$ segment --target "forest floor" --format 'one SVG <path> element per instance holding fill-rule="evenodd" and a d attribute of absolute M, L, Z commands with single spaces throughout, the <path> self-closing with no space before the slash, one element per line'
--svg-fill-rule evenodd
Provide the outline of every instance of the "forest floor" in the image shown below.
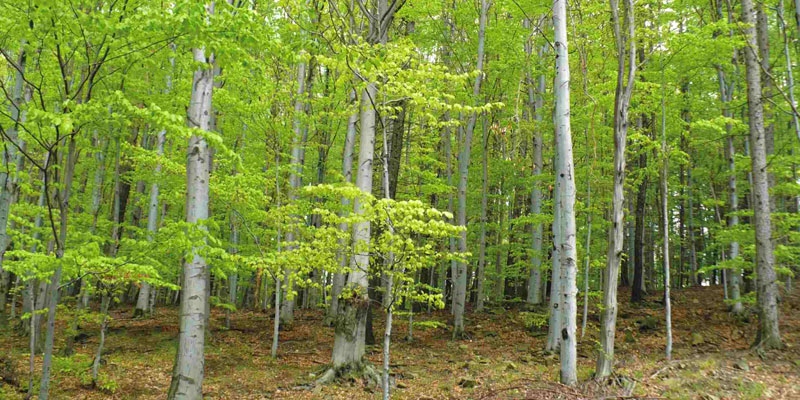
<path fill-rule="evenodd" d="M 449 327 L 430 323 L 414 327 L 414 341 L 407 341 L 408 324 L 405 317 L 397 317 L 392 339 L 392 371 L 396 378 L 393 399 L 579 399 L 651 398 L 720 400 L 725 399 L 800 399 L 800 289 L 781 303 L 781 331 L 787 349 L 761 354 L 748 349 L 755 335 L 755 314 L 749 323 L 731 317 L 723 306 L 721 289 L 705 287 L 673 291 L 674 354 L 671 364 L 664 361 L 663 306 L 654 295 L 641 305 L 634 306 L 622 301 L 617 328 L 617 386 L 599 385 L 590 380 L 594 368 L 599 322 L 598 309 L 590 310 L 588 329 L 578 348 L 578 375 L 582 383 L 575 389 L 558 385 L 558 356 L 542 353 L 547 328 L 531 331 L 525 328 L 524 315 L 513 309 L 498 308 L 467 316 L 469 340 L 452 341 Z M 270 358 L 271 314 L 256 312 L 236 312 L 230 330 L 224 330 L 224 311 L 213 311 L 211 337 L 207 340 L 204 390 L 206 399 L 376 399 L 381 391 L 355 381 L 315 388 L 311 384 L 329 362 L 333 341 L 333 329 L 322 326 L 322 311 L 299 310 L 293 328 L 281 333 L 278 360 Z M 88 335 L 77 346 L 75 355 L 70 358 L 55 357 L 51 399 L 163 399 L 169 384 L 178 331 L 177 309 L 159 308 L 153 319 L 132 319 L 129 307 L 120 307 L 112 313 L 101 372 L 100 389 L 86 386 L 98 340 L 97 325 L 86 324 L 82 330 Z M 27 385 L 27 339 L 7 331 L 0 332 L 0 375 L 18 386 L 0 381 L 0 398 L 22 399 Z M 415 314 L 415 320 L 448 322 L 449 314 L 443 311 Z M 381 347 L 368 347 L 368 359 L 377 366 L 381 365 Z M 376 312 L 375 337 L 382 341 L 383 319 Z M 42 357 L 36 357 L 37 377 Z M 627 293 L 620 293 L 620 299 L 628 300 Z M 64 341 L 56 341 L 57 350 Z"/>

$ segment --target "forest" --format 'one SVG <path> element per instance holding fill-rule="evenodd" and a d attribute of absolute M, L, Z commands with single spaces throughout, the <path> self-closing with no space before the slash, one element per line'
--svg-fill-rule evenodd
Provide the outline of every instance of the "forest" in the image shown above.
<path fill-rule="evenodd" d="M 800 120 L 793 74 L 800 52 L 800 0 L 445 0 L 0 0 L 0 399 L 646 399 L 800 399 L 800 295 L 793 287 L 800 260 Z"/>

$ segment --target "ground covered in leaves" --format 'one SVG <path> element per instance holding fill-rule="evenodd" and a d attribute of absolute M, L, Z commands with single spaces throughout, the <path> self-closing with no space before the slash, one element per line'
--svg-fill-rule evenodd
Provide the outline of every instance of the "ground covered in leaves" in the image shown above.
<path fill-rule="evenodd" d="M 498 307 L 468 317 L 469 340 L 452 341 L 448 326 L 429 322 L 414 327 L 412 341 L 407 341 L 408 317 L 398 317 L 393 331 L 392 368 L 395 380 L 394 399 L 588 399 L 641 398 L 689 399 L 800 399 L 800 289 L 781 302 L 781 330 L 787 349 L 764 354 L 748 350 L 755 335 L 755 314 L 749 322 L 730 317 L 722 301 L 721 288 L 695 288 L 673 292 L 674 355 L 671 364 L 664 361 L 663 306 L 656 295 L 640 306 L 621 305 L 617 334 L 617 374 L 612 385 L 599 385 L 592 380 L 599 323 L 598 310 L 590 310 L 589 324 L 578 350 L 580 387 L 570 388 L 558 385 L 558 356 L 542 353 L 547 327 L 527 329 L 535 315 L 522 313 L 514 306 Z M 215 310 L 206 350 L 205 398 L 211 399 L 379 399 L 380 391 L 355 381 L 314 388 L 313 383 L 329 362 L 333 340 L 333 329 L 322 326 L 322 311 L 299 310 L 294 326 L 281 334 L 278 360 L 270 358 L 272 318 L 266 313 L 239 311 L 234 316 L 231 330 L 224 330 L 224 312 Z M 85 325 L 75 356 L 55 358 L 51 399 L 163 399 L 167 390 L 176 349 L 178 315 L 175 309 L 160 308 L 152 319 L 133 319 L 127 306 L 113 310 L 98 389 L 87 385 L 98 338 L 97 326 Z M 27 339 L 4 328 L 0 335 L 0 398 L 22 399 L 28 382 Z M 449 314 L 441 312 L 415 314 L 415 321 L 448 321 Z M 369 347 L 368 359 L 381 366 L 381 348 Z M 375 318 L 375 337 L 382 339 L 382 315 Z M 36 358 L 37 376 L 42 357 Z M 63 337 L 55 345 L 63 347 Z M 626 292 L 619 296 L 627 301 Z"/>

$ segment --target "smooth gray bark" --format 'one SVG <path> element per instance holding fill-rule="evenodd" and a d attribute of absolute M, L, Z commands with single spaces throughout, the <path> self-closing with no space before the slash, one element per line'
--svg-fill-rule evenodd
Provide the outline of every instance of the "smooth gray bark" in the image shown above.
<path fill-rule="evenodd" d="M 49 396 L 49 383 L 50 383 L 55 334 L 55 324 L 56 310 L 59 298 L 59 287 L 63 271 L 63 263 L 59 262 L 51 278 L 47 294 L 47 325 L 45 337 L 43 362 L 39 396 L 39 400 L 46 400 Z M 63 190 L 57 191 L 54 197 L 59 210 L 59 225 L 58 236 L 54 238 L 56 249 L 56 259 L 63 259 L 66 245 L 69 205 L 76 158 L 76 148 L 75 139 L 72 135 L 68 141 L 67 156 L 65 161 Z M 45 193 L 47 194 L 49 185 L 47 179 L 49 175 L 45 174 Z M 53 207 L 48 202 L 48 208 Z M 51 226 L 55 221 L 51 220 Z"/>
<path fill-rule="evenodd" d="M 587 229 L 584 271 L 583 310 L 581 329 L 581 341 L 585 335 L 588 317 L 589 291 L 589 281 L 590 273 L 589 275 L 591 256 L 591 245 L 592 223 L 591 198 L 591 180 L 587 180 L 587 200 L 586 204 L 587 210 Z"/>
<path fill-rule="evenodd" d="M 774 257 L 771 239 L 770 203 L 767 164 L 767 155 L 760 69 L 758 56 L 756 52 L 755 15 L 752 0 L 742 0 L 742 18 L 746 46 L 744 50 L 746 71 L 752 173 L 753 183 L 752 187 L 755 231 L 757 282 L 757 302 L 759 313 L 759 326 L 755 345 L 764 349 L 780 348 L 783 346 L 778 325 L 777 286 L 774 265 Z"/>
<path fill-rule="evenodd" d="M 152 241 L 158 229 L 159 203 L 159 185 L 158 180 L 152 182 L 150 188 L 148 205 L 147 234 L 148 240 Z M 149 315 L 152 311 L 153 305 L 151 301 L 152 293 L 152 289 L 149 283 L 142 281 L 134 315 Z M 162 168 L 160 159 L 163 155 L 166 136 L 166 129 L 161 129 L 156 136 L 155 148 L 156 154 L 159 159 L 156 164 L 154 172 L 156 179 L 159 179 Z M 167 76 L 165 93 L 170 93 L 172 88 L 171 76 Z M 174 58 L 170 58 L 170 64 L 174 69 Z"/>
<path fill-rule="evenodd" d="M 465 228 L 459 235 L 459 252 L 464 253 L 468 252 L 466 225 L 467 200 L 466 195 L 472 140 L 477 119 L 477 115 L 474 111 L 470 116 L 466 127 L 459 157 L 458 156 L 459 179 L 457 193 L 458 201 L 457 224 Z M 467 266 L 465 262 L 459 261 L 455 270 L 453 295 L 454 299 L 453 305 L 454 323 L 453 337 L 460 340 L 464 335 L 464 314 L 466 303 L 467 281 Z M 473 96 L 476 100 L 479 95 L 483 78 L 485 39 L 485 35 L 488 17 L 488 11 L 491 6 L 490 0 L 481 0 L 481 5 L 479 21 L 477 61 L 476 68 L 478 72 L 473 87 Z"/>
<path fill-rule="evenodd" d="M 106 337 L 106 332 L 108 324 L 108 310 L 111 299 L 110 295 L 106 293 L 103 296 L 101 302 L 101 313 L 102 317 L 100 331 L 100 337 L 98 346 L 92 365 L 92 386 L 97 386 L 98 381 L 99 367 L 101 363 L 101 359 Z"/>
<path fill-rule="evenodd" d="M 367 293 L 368 283 L 369 255 L 371 224 L 368 219 L 354 223 L 353 244 L 353 251 L 347 283 L 349 289 L 355 291 L 354 295 L 341 305 L 335 326 L 335 339 L 333 353 L 333 369 L 363 365 L 363 358 L 365 350 L 366 320 L 369 298 Z M 361 94 L 361 128 L 358 165 L 355 185 L 365 194 L 371 194 L 372 190 L 376 111 L 373 102 L 377 97 L 377 86 L 370 82 Z M 365 213 L 363 199 L 356 199 L 354 213 L 363 217 Z"/>
<path fill-rule="evenodd" d="M 297 192 L 302 186 L 304 153 L 308 132 L 302 124 L 301 117 L 305 109 L 305 101 L 307 69 L 305 62 L 300 62 L 297 67 L 297 87 L 294 101 L 293 134 L 293 145 L 290 164 L 289 191 L 289 202 L 297 200 Z M 281 325 L 291 325 L 294 319 L 295 297 L 292 293 L 294 289 L 294 283 L 293 270 L 290 266 L 286 266 L 283 288 L 284 292 L 280 318 Z M 295 229 L 287 229 L 285 236 L 287 244 L 286 251 L 292 251 L 295 239 Z"/>
<path fill-rule="evenodd" d="M 358 111 L 354 111 L 349 117 L 345 139 L 343 157 L 342 171 L 345 182 L 352 183 L 353 158 L 354 154 L 357 125 L 359 118 Z M 344 270 L 347 266 L 349 261 L 347 255 L 344 251 L 340 251 L 339 260 L 340 271 L 335 272 L 332 278 L 331 301 L 327 316 L 332 321 L 337 316 L 339 305 L 339 297 L 344 286 L 346 274 Z M 350 199 L 346 197 L 342 197 L 341 203 L 344 210 L 348 210 L 350 206 Z M 342 231 L 348 232 L 350 228 L 349 224 L 343 223 L 339 225 Z M 351 99 L 354 103 L 357 99 L 357 95 L 354 90 L 351 94 Z M 340 243 L 341 249 L 346 248 L 346 243 Z M 344 211 L 343 216 L 348 212 Z"/>
<path fill-rule="evenodd" d="M 555 190 L 559 195 L 554 205 L 559 215 L 558 228 L 554 233 L 554 244 L 559 250 L 559 258 L 561 273 L 561 294 L 562 324 L 560 328 L 561 343 L 560 348 L 560 380 L 562 384 L 573 386 L 577 384 L 577 342 L 576 338 L 577 294 L 576 277 L 577 271 L 576 226 L 574 208 L 576 192 L 572 148 L 572 141 L 570 123 L 570 73 L 568 57 L 566 0 L 553 0 L 553 16 L 556 74 L 554 84 L 554 95 L 555 99 L 554 120 L 557 156 Z"/>
<path fill-rule="evenodd" d="M 551 251 L 551 269 L 549 306 L 550 312 L 549 318 L 548 333 L 545 346 L 545 351 L 550 353 L 555 352 L 559 349 L 561 338 L 561 331 L 563 316 L 561 300 L 562 300 L 561 291 L 562 287 L 561 282 L 561 265 L 559 252 L 559 248 L 555 243 L 555 238 L 558 237 L 558 232 L 560 228 L 561 210 L 555 206 L 559 202 L 560 196 L 560 192 L 553 190 L 553 218 L 552 229 L 554 242 Z M 556 151 L 554 165 L 558 165 L 559 154 Z"/>
<path fill-rule="evenodd" d="M 485 296 L 484 291 L 484 287 L 486 260 L 486 228 L 487 216 L 488 194 L 488 124 L 485 115 L 482 120 L 482 176 L 480 227 L 479 250 L 476 296 L 476 312 L 482 312 L 484 308 L 484 302 Z"/>
<path fill-rule="evenodd" d="M 542 206 L 543 196 L 541 188 L 542 183 L 540 178 L 542 174 L 543 164 L 542 150 L 543 146 L 543 136 L 542 127 L 544 102 L 543 97 L 545 89 L 545 74 L 540 74 L 537 79 L 535 93 L 531 84 L 528 91 L 529 101 L 533 101 L 534 131 L 533 154 L 533 169 L 534 181 L 531 196 L 531 214 L 539 217 L 542 213 Z M 533 225 L 532 262 L 528 285 L 527 302 L 533 304 L 541 304 L 544 297 L 541 290 L 542 282 L 542 260 L 544 256 L 543 249 L 543 223 L 539 221 Z M 538 57 L 543 58 L 547 47 L 543 46 L 539 48 Z"/>
<path fill-rule="evenodd" d="M 200 253 L 203 244 L 196 244 L 183 268 L 183 279 L 181 289 L 180 316 L 180 331 L 176 359 L 168 395 L 169 400 L 180 399 L 196 400 L 202 398 L 202 386 L 204 375 L 204 351 L 206 323 L 206 304 L 208 300 L 206 262 Z M 186 221 L 191 224 L 201 223 L 209 217 L 210 150 L 205 138 L 199 135 L 192 135 L 189 140 L 187 152 L 187 188 Z M 196 63 L 203 64 L 194 72 L 191 97 L 188 112 L 188 125 L 204 131 L 210 130 L 210 118 L 212 111 L 212 98 L 214 83 L 214 53 L 207 54 L 205 48 L 193 48 L 193 58 Z M 214 13 L 213 3 L 206 8 L 209 15 Z M 198 229 L 207 229 L 199 224 Z"/>
<path fill-rule="evenodd" d="M 17 169 L 12 170 L 12 165 L 16 166 L 21 165 L 21 154 L 18 150 L 26 144 L 18 136 L 19 126 L 25 122 L 26 116 L 24 108 L 30 96 L 29 91 L 24 90 L 24 77 L 26 62 L 25 39 L 21 44 L 14 77 L 14 83 L 9 104 L 9 111 L 10 117 L 13 122 L 5 131 L 2 142 L 10 142 L 3 146 L 2 156 L 2 167 L 0 171 L 0 318 L 5 315 L 5 307 L 9 290 L 9 273 L 3 269 L 3 259 L 11 241 L 8 231 L 10 209 L 17 190 Z"/>
<path fill-rule="evenodd" d="M 667 145 L 666 128 L 666 83 L 664 80 L 664 66 L 662 62 L 661 69 L 661 83 L 662 87 L 661 100 L 661 128 L 662 132 L 661 149 L 663 162 L 660 179 L 661 213 L 662 249 L 664 282 L 665 326 L 666 339 L 665 354 L 666 360 L 670 361 L 672 357 L 672 349 L 673 345 L 672 330 L 671 300 L 670 295 L 670 256 L 669 233 L 669 207 L 668 203 L 669 199 L 668 187 L 669 169 L 669 154 Z"/>
<path fill-rule="evenodd" d="M 633 0 L 626 0 L 623 11 L 626 17 L 624 24 L 628 29 L 627 34 L 623 32 L 623 23 L 619 20 L 619 0 L 610 0 L 617 52 L 617 77 L 614 112 L 614 173 L 611 218 L 609 230 L 606 270 L 603 282 L 604 299 L 601 319 L 600 344 L 595 377 L 599 380 L 605 379 L 613 373 L 616 321 L 618 308 L 617 291 L 620 265 L 623 253 L 625 223 L 624 218 L 624 185 L 625 181 L 627 133 L 629 124 L 628 111 L 636 74 L 636 48 Z M 627 80 L 624 78 L 627 71 Z"/>

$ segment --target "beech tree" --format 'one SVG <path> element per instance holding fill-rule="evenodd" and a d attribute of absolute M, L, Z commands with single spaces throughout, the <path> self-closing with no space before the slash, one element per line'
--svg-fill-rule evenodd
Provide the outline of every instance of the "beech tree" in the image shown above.
<path fill-rule="evenodd" d="M 800 130 L 793 65 L 800 49 L 792 44 L 800 32 L 797 4 L 695 0 L 672 4 L 612 0 L 607 3 L 397 0 L 218 2 L 132 0 L 117 2 L 6 0 L 0 8 L 0 166 L 0 343 L 16 343 L 8 358 L 27 397 L 68 397 L 65 369 L 79 371 L 82 390 L 114 391 L 116 342 L 128 324 L 163 324 L 174 315 L 176 351 L 168 398 L 202 398 L 204 376 L 217 372 L 217 364 L 204 362 L 209 335 L 238 338 L 259 330 L 277 363 L 294 358 L 295 330 L 284 347 L 285 330 L 316 325 L 334 341 L 329 366 L 313 373 L 313 386 L 356 375 L 391 396 L 393 382 L 404 377 L 396 368 L 398 334 L 413 342 L 429 336 L 450 339 L 458 356 L 473 355 L 473 341 L 492 336 L 484 318 L 519 331 L 518 345 L 560 354 L 560 382 L 579 388 L 579 368 L 605 385 L 632 352 L 615 344 L 630 305 L 665 318 L 656 324 L 666 359 L 684 357 L 683 297 L 701 294 L 725 313 L 713 317 L 743 325 L 751 307 L 759 314 L 754 345 L 765 358 L 783 346 L 781 307 L 788 305 L 800 250 L 799 187 L 796 168 Z M 384 339 L 381 371 L 368 362 L 372 336 Z M 576 339 L 578 306 L 582 309 L 581 343 Z"/>

